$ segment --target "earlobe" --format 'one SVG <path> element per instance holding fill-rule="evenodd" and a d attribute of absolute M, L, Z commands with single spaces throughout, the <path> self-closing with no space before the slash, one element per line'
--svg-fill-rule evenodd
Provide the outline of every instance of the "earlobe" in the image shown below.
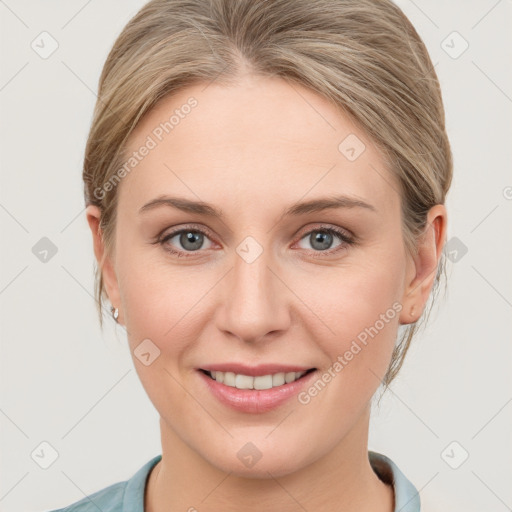
<path fill-rule="evenodd" d="M 102 231 L 100 226 L 101 214 L 101 210 L 96 205 L 89 205 L 86 209 L 86 215 L 88 224 L 91 230 L 93 241 L 94 253 L 97 261 L 98 267 L 102 272 L 104 287 L 110 301 L 114 307 L 119 308 L 120 304 L 120 297 L 117 279 L 114 268 L 114 265 L 111 257 L 106 249 Z"/>
<path fill-rule="evenodd" d="M 435 281 L 442 252 L 445 242 L 447 223 L 447 215 L 445 206 L 440 204 L 431 208 L 427 216 L 426 228 L 417 245 L 418 250 L 416 255 L 411 256 L 411 270 L 408 274 L 402 301 L 403 308 L 400 317 L 400 324 L 409 324 L 417 321 L 424 309 Z"/>

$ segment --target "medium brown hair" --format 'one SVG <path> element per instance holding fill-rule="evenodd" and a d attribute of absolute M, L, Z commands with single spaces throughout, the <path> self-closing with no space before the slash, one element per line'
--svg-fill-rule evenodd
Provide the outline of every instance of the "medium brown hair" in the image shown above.
<path fill-rule="evenodd" d="M 107 252 L 113 250 L 118 187 L 108 185 L 126 160 L 125 149 L 129 137 L 139 121 L 163 98 L 190 85 L 202 82 L 234 83 L 245 69 L 263 76 L 277 76 L 310 89 L 330 101 L 352 119 L 371 139 L 382 153 L 400 188 L 404 239 L 410 253 L 416 252 L 418 238 L 426 228 L 427 213 L 435 204 L 443 204 L 452 179 L 452 155 L 445 127 L 445 118 L 439 82 L 425 46 L 413 26 L 399 8 L 388 0 L 151 0 L 131 19 L 117 39 L 107 58 L 100 78 L 98 96 L 85 153 L 83 174 L 86 204 L 96 204 L 101 210 L 100 227 Z M 400 368 L 419 323 L 410 324 L 396 344 L 384 383 L 388 385 Z M 96 294 L 101 316 L 102 299 L 106 297 L 100 263 L 96 271 Z M 433 289 L 435 295 L 441 277 L 445 272 L 445 258 L 442 254 Z"/>

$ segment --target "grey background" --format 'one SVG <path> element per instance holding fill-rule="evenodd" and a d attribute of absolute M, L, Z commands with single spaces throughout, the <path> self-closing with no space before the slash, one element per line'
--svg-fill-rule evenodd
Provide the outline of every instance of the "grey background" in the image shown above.
<path fill-rule="evenodd" d="M 137 0 L 73 0 L 61 1 L 0 0 L 1 46 L 0 86 L 1 158 L 0 224 L 2 232 L 0 258 L 1 385 L 0 408 L 0 511 L 41 511 L 69 504 L 116 481 L 127 479 L 160 450 L 158 418 L 135 373 L 122 329 L 109 320 L 101 333 L 93 299 L 93 252 L 83 210 L 81 162 L 101 67 L 117 34 L 144 2 Z M 417 338 L 397 381 L 374 411 L 370 434 L 370 448 L 390 456 L 420 491 L 425 510 L 472 512 L 512 510 L 512 441 L 512 385 L 510 332 L 512 303 L 512 236 L 511 114 L 512 110 L 512 4 L 511 0 L 398 1 L 426 43 L 441 82 L 455 164 L 453 185 L 447 200 L 449 215 L 448 238 L 451 252 L 449 291 L 433 315 L 429 327 Z M 54 54 L 43 59 L 30 45 L 40 43 L 44 30 L 59 44 Z M 59 456 L 46 470 L 40 466 L 50 462 L 51 450 L 41 442 L 48 442 Z M 44 48 L 51 48 L 51 39 L 45 39 Z M 466 40 L 470 47 L 460 55 Z"/>

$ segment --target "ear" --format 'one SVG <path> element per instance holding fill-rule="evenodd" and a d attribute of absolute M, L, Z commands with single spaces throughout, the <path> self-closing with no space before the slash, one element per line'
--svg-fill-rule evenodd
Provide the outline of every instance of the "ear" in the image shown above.
<path fill-rule="evenodd" d="M 102 274 L 104 287 L 110 301 L 114 307 L 119 308 L 119 312 L 118 323 L 122 323 L 122 314 L 120 306 L 120 296 L 118 283 L 114 268 L 114 263 L 111 256 L 106 250 L 103 237 L 103 233 L 100 227 L 101 211 L 96 205 L 89 205 L 86 209 L 86 213 L 87 221 L 92 233 L 94 251 L 98 266 Z"/>
<path fill-rule="evenodd" d="M 427 216 L 427 222 L 425 230 L 418 242 L 418 253 L 410 257 L 402 303 L 403 308 L 400 315 L 400 324 L 407 324 L 416 322 L 421 315 L 427 302 L 436 277 L 439 264 L 445 242 L 447 226 L 447 213 L 444 205 L 438 204 L 430 209 Z"/>

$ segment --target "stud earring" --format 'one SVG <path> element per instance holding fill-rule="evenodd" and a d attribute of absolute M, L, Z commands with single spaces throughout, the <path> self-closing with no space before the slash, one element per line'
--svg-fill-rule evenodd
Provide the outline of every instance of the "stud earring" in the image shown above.
<path fill-rule="evenodd" d="M 112 316 L 116 323 L 118 323 L 119 312 L 118 308 L 116 308 L 113 306 L 111 306 L 111 312 Z"/>

